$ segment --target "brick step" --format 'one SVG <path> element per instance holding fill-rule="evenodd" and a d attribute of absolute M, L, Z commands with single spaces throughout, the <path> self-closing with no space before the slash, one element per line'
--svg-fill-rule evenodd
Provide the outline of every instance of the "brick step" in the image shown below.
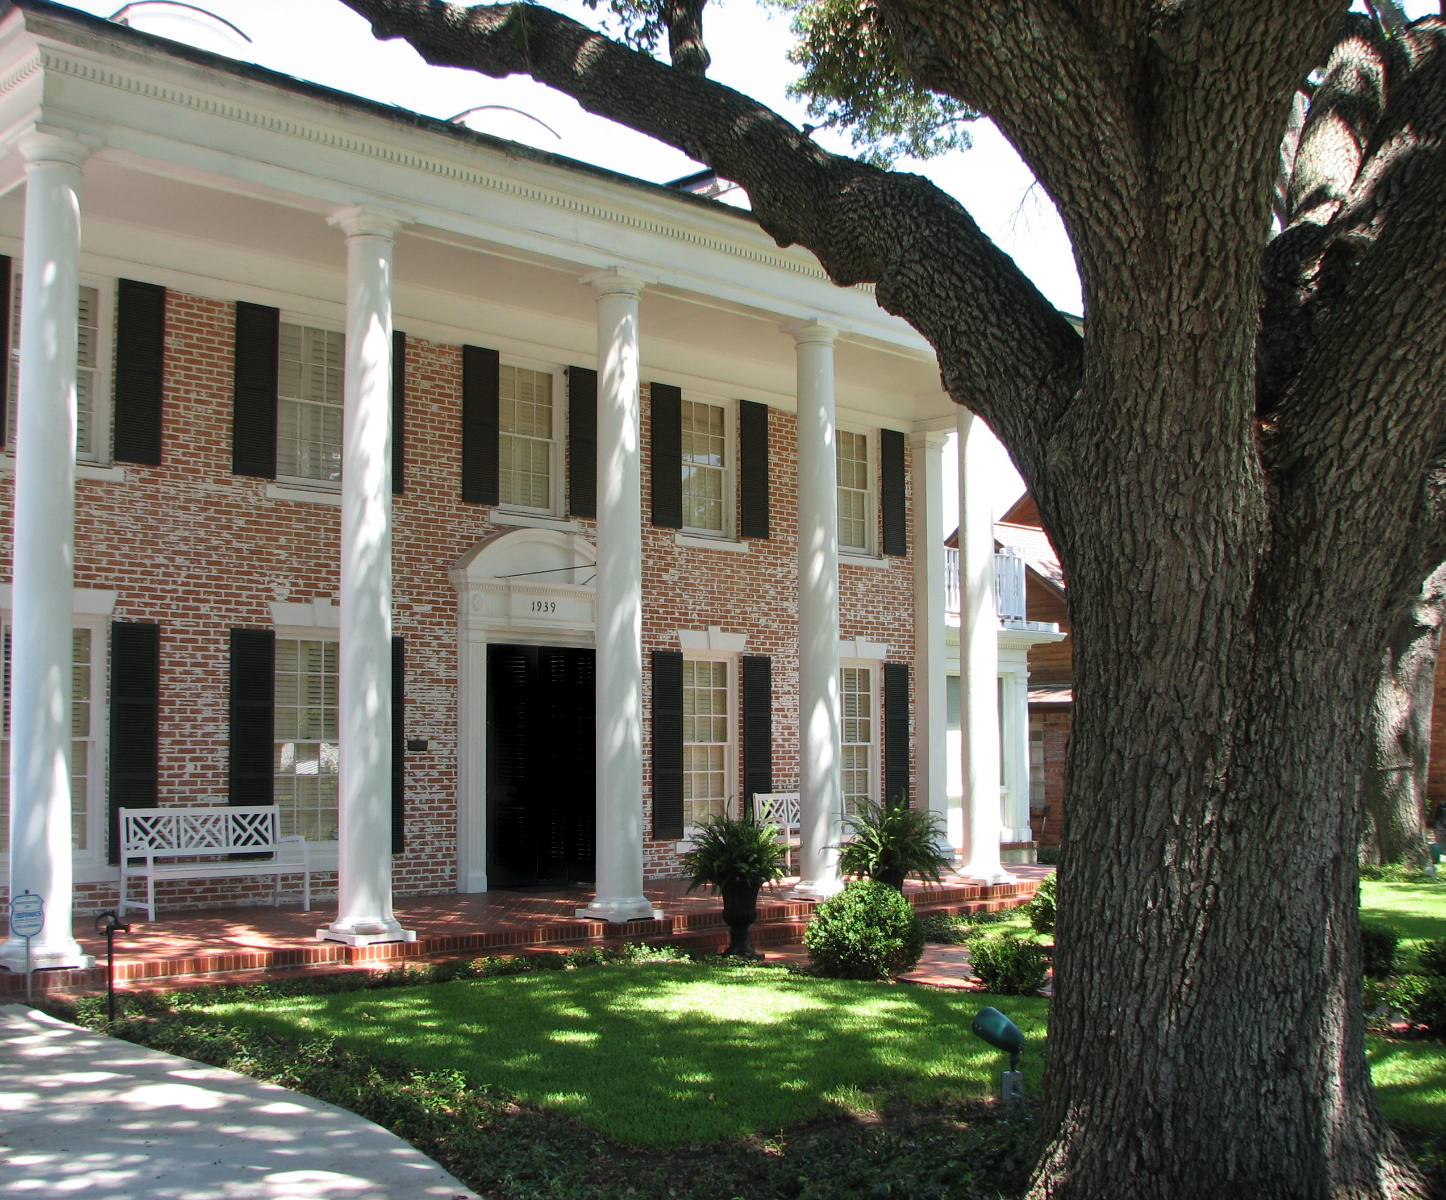
<path fill-rule="evenodd" d="M 511 954 L 639 942 L 690 949 L 721 949 L 730 939 L 719 908 L 623 924 L 584 920 L 543 921 L 524 929 L 492 929 L 469 934 L 421 937 L 415 942 L 356 947 L 326 942 L 174 956 L 118 956 L 115 966 L 116 984 L 135 986 L 166 980 L 173 984 L 236 978 L 286 977 L 301 972 L 327 974 L 356 969 L 382 969 L 410 961 L 439 961 L 486 954 Z M 1014 908 L 1032 899 L 1035 882 L 988 887 L 968 885 L 911 895 L 911 901 L 920 912 L 966 913 Z M 765 891 L 751 937 L 759 945 L 785 945 L 801 941 L 814 902 L 771 897 Z M 103 963 L 88 969 L 36 972 L 34 990 L 44 992 L 92 991 L 105 987 L 106 973 Z M 27 985 L 23 975 L 0 971 L 0 994 L 24 994 Z"/>

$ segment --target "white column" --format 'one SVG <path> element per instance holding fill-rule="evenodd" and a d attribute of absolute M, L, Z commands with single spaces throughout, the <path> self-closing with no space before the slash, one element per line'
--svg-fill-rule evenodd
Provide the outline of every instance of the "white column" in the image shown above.
<path fill-rule="evenodd" d="M 1012 650 L 1000 653 L 999 682 L 1002 699 L 1002 734 L 1005 795 L 1002 822 L 1009 831 L 1006 841 L 1026 842 L 1031 840 L 1029 795 L 1030 777 L 1027 649 Z"/>
<path fill-rule="evenodd" d="M 964 786 L 962 873 L 989 883 L 1012 881 L 1000 864 L 1001 794 L 1000 732 L 998 716 L 998 621 L 995 595 L 993 517 L 985 456 L 989 435 L 986 423 L 962 407 L 958 416 L 960 503 L 960 649 L 962 774 Z"/>
<path fill-rule="evenodd" d="M 340 562 L 338 915 L 318 936 L 354 945 L 415 940 L 415 934 L 402 928 L 393 913 L 391 841 L 391 491 L 392 251 L 400 218 L 353 207 L 330 218 L 346 234 L 348 262 Z"/>
<path fill-rule="evenodd" d="M 914 514 L 915 716 L 919 792 L 915 806 L 935 813 L 938 822 L 940 849 L 947 849 L 948 798 L 947 793 L 947 697 L 945 559 L 943 516 L 943 454 L 948 440 L 945 432 L 915 432 L 911 438 L 914 473 Z"/>
<path fill-rule="evenodd" d="M 58 134 L 31 132 L 18 141 L 26 172 L 15 485 L 13 550 L 9 854 L 11 896 L 28 891 L 44 898 L 44 928 L 31 942 L 31 966 L 53 968 L 90 965 L 73 935 L 72 800 L 71 792 L 72 612 L 80 229 L 78 190 L 88 149 L 77 140 Z M 0 948 L 0 964 L 12 970 L 24 970 L 25 942 L 12 936 Z"/>
<path fill-rule="evenodd" d="M 799 631 L 800 779 L 801 846 L 799 894 L 824 897 L 841 890 L 837 848 L 842 836 L 842 810 L 839 699 L 839 635 L 836 427 L 834 385 L 834 346 L 837 330 L 808 320 L 785 328 L 796 340 L 797 368 L 798 619 Z"/>
<path fill-rule="evenodd" d="M 642 532 L 640 398 L 639 298 L 646 281 L 617 269 L 587 276 L 597 294 L 597 449 L 597 567 L 595 583 L 596 625 L 596 879 L 594 900 L 576 913 L 580 916 L 616 922 L 659 916 L 643 893 L 643 722 L 641 625 L 642 603 Z"/>

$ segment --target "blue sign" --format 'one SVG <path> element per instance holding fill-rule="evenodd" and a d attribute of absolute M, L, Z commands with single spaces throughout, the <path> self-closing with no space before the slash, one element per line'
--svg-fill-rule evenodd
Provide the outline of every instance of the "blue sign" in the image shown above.
<path fill-rule="evenodd" d="M 27 892 L 11 898 L 10 922 L 12 931 L 18 937 L 29 938 L 40 934 L 44 924 L 43 900 L 41 896 Z"/>

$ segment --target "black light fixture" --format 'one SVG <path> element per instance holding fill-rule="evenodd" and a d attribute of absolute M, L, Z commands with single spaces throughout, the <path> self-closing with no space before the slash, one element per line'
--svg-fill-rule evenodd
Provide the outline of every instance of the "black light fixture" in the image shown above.
<path fill-rule="evenodd" d="M 107 1006 L 108 1022 L 113 1023 L 115 1019 L 114 947 L 113 940 L 116 932 L 129 933 L 131 926 L 121 922 L 114 910 L 106 910 L 95 917 L 95 927 L 97 934 L 105 936 L 107 941 Z"/>
<path fill-rule="evenodd" d="M 1018 1026 L 1000 1011 L 992 1007 L 986 1007 L 977 1014 L 972 1023 L 972 1032 L 994 1048 L 1010 1054 L 1010 1068 L 1001 1075 L 1001 1100 L 1023 1100 L 1022 1077 L 1019 1067 L 1020 1056 L 1026 1044 L 1025 1038 Z"/>

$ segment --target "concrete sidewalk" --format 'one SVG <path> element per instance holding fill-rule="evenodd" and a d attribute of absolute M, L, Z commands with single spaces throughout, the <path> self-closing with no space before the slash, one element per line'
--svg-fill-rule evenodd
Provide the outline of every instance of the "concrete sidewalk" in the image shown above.
<path fill-rule="evenodd" d="M 42 1200 L 361 1200 L 476 1200 L 476 1196 L 426 1156 L 375 1124 L 335 1106 L 271 1084 L 80 1029 L 21 1005 L 0 1005 L 0 1196 Z"/>

